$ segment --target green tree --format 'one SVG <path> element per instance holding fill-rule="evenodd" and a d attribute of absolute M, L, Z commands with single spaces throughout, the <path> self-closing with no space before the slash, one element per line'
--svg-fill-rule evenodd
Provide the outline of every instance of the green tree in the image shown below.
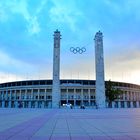
<path fill-rule="evenodd" d="M 119 89 L 114 87 L 116 86 L 112 83 L 114 82 L 110 82 L 112 81 L 110 80 L 106 82 L 105 86 L 106 90 L 105 89 L 106 99 L 107 103 L 108 101 L 108 106 L 111 107 L 112 102 L 117 99 L 119 99 L 121 94 L 123 94 L 123 92 Z"/>

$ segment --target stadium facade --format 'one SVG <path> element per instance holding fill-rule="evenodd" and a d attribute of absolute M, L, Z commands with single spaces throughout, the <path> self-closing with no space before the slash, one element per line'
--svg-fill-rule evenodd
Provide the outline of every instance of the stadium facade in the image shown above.
<path fill-rule="evenodd" d="M 105 98 L 105 91 L 104 70 L 104 66 L 103 43 L 103 35 L 100 31 L 96 33 L 94 38 L 95 44 L 95 60 L 96 78 L 96 82 L 93 80 L 60 80 L 60 42 L 61 36 L 60 31 L 56 30 L 54 33 L 54 40 L 53 63 L 53 75 L 52 80 L 38 80 L 20 81 L 5 83 L 0 84 L 0 107 L 3 108 L 22 108 L 20 107 L 27 108 L 60 108 L 64 104 L 72 104 L 75 108 L 83 105 L 87 107 L 93 108 L 96 106 L 103 108 L 108 107 L 108 104 Z M 132 107 L 139 108 L 140 106 L 140 86 L 132 84 L 126 83 L 117 82 L 113 82 L 113 86 L 114 84 L 116 89 L 117 88 L 123 91 L 123 94 L 119 95 L 121 96 L 112 103 L 111 107 L 116 108 L 134 108 Z"/>
<path fill-rule="evenodd" d="M 53 84 L 52 80 L 29 80 L 27 81 L 20 81 L 4 83 L 0 84 L 0 107 L 3 108 L 16 108 L 20 107 L 25 108 L 52 108 L 52 92 Z M 96 92 L 95 80 L 60 80 L 60 108 L 64 104 L 70 103 L 71 104 L 76 108 L 78 108 L 82 103 L 85 107 L 90 108 L 95 108 L 96 98 L 95 90 Z M 123 93 L 120 97 L 113 102 L 112 103 L 112 108 L 139 108 L 140 106 L 140 85 L 137 85 L 128 83 L 116 82 L 112 82 L 116 89 L 117 88 L 123 91 Z M 106 101 L 106 107 L 108 107 L 107 103 Z"/>

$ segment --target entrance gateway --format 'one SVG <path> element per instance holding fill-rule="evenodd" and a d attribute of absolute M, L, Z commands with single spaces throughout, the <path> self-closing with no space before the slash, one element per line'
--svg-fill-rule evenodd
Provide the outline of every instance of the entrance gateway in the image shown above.
<path fill-rule="evenodd" d="M 94 42 L 95 40 L 95 57 L 96 75 L 96 104 L 98 107 L 99 108 L 105 108 L 105 89 L 104 72 L 104 63 L 103 46 L 103 35 L 100 31 L 95 34 Z M 54 42 L 53 59 L 53 77 L 52 94 L 52 108 L 59 108 L 60 106 L 60 100 L 61 95 L 60 88 L 60 42 L 61 36 L 60 31 L 56 30 L 54 33 Z"/>

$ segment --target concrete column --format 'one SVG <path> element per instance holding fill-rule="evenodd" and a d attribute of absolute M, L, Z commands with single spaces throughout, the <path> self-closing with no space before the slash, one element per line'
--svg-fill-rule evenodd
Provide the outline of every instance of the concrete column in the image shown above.
<path fill-rule="evenodd" d="M 12 90 L 11 91 L 11 101 L 15 100 L 14 99 L 13 96 L 14 98 L 14 94 Z"/>
<path fill-rule="evenodd" d="M 22 103 L 24 109 L 25 107 L 25 101 L 23 99 Z"/>
<path fill-rule="evenodd" d="M 60 88 L 60 41 L 61 37 L 60 39 L 61 36 L 59 31 L 57 29 L 54 33 L 54 45 L 53 60 L 53 80 L 52 95 L 52 108 L 59 108 L 60 106 L 60 91 L 61 93 Z"/>
<path fill-rule="evenodd" d="M 16 89 L 14 95 L 14 100 L 16 100 Z"/>
<path fill-rule="evenodd" d="M 1 100 L 5 101 L 5 92 L 3 90 L 3 99 Z"/>
<path fill-rule="evenodd" d="M 21 101 L 22 99 L 22 94 L 20 89 L 19 98 Z"/>
<path fill-rule="evenodd" d="M 137 91 L 137 96 L 136 100 L 139 101 L 139 93 Z"/>
<path fill-rule="evenodd" d="M 130 104 L 130 108 L 133 108 L 133 101 L 131 101 Z"/>
<path fill-rule="evenodd" d="M 90 94 L 90 89 L 88 89 L 88 94 L 89 100 L 88 98 L 89 106 L 91 105 Z"/>
<path fill-rule="evenodd" d="M 8 104 L 8 108 L 11 108 L 11 99 Z"/>
<path fill-rule="evenodd" d="M 30 96 L 32 96 L 31 93 L 32 92 L 28 92 L 29 97 L 29 101 L 33 100 L 32 99 L 32 97 Z"/>
<path fill-rule="evenodd" d="M 115 102 L 112 102 L 112 108 L 115 108 Z"/>
<path fill-rule="evenodd" d="M 48 102 L 48 108 L 51 108 L 52 106 L 52 104 L 49 100 Z"/>
<path fill-rule="evenodd" d="M 125 101 L 125 95 L 127 94 L 123 93 L 123 101 Z"/>
<path fill-rule="evenodd" d="M 2 101 L 2 92 L 0 90 L 0 98 Z"/>
<path fill-rule="evenodd" d="M 18 108 L 18 101 L 15 101 L 15 108 Z"/>
<path fill-rule="evenodd" d="M 136 101 L 138 101 L 138 92 L 136 92 Z"/>
<path fill-rule="evenodd" d="M 135 101 L 134 100 L 134 92 L 132 92 L 131 95 L 131 100 Z"/>
<path fill-rule="evenodd" d="M 98 108 L 104 108 L 106 107 L 105 102 L 105 88 L 104 73 L 104 63 L 103 48 L 103 35 L 100 31 L 98 32 L 97 32 L 94 39 L 95 41 L 95 57 L 96 73 L 96 101 Z"/>
<path fill-rule="evenodd" d="M 24 100 L 27 100 L 27 88 L 25 91 L 25 95 Z"/>
<path fill-rule="evenodd" d="M 28 106 L 28 108 L 31 108 L 31 101 L 29 101 Z"/>
<path fill-rule="evenodd" d="M 74 108 L 76 105 L 76 92 L 74 88 Z"/>
<path fill-rule="evenodd" d="M 45 102 L 43 100 L 42 103 L 41 108 L 44 108 L 45 104 Z"/>
<path fill-rule="evenodd" d="M 33 100 L 33 89 L 31 89 L 31 100 Z"/>
<path fill-rule="evenodd" d="M 5 100 L 8 100 L 8 90 L 6 90 L 6 93 Z"/>
<path fill-rule="evenodd" d="M 83 105 L 83 98 L 84 100 L 83 95 L 83 89 L 81 89 L 81 105 Z"/>
<path fill-rule="evenodd" d="M 134 102 L 136 100 L 136 96 L 135 92 L 133 92 L 133 96 Z"/>
<path fill-rule="evenodd" d="M 66 89 L 66 93 L 67 97 L 66 102 L 68 105 L 68 89 Z"/>
<path fill-rule="evenodd" d="M 127 101 L 124 101 L 124 108 L 128 108 L 127 105 Z"/>
<path fill-rule="evenodd" d="M 44 96 L 45 100 L 43 101 L 46 101 L 47 93 L 46 89 L 45 88 L 45 92 Z"/>
<path fill-rule="evenodd" d="M 2 97 L 2 102 L 4 99 L 4 92 L 3 90 L 1 94 L 3 95 L 1 95 Z"/>
<path fill-rule="evenodd" d="M 12 100 L 12 90 L 10 90 L 10 100 Z"/>
<path fill-rule="evenodd" d="M 35 101 L 35 108 L 38 108 L 38 101 Z"/>
<path fill-rule="evenodd" d="M 5 106 L 5 101 L 2 101 L 2 108 L 6 107 Z"/>
<path fill-rule="evenodd" d="M 135 99 L 137 102 L 138 97 L 137 99 L 138 95 L 137 97 L 137 92 L 135 92 Z"/>
<path fill-rule="evenodd" d="M 129 92 L 129 100 L 131 101 L 132 100 L 131 96 L 131 92 Z"/>
<path fill-rule="evenodd" d="M 2 92 L 0 90 L 0 98 L 2 101 Z"/>
<path fill-rule="evenodd" d="M 128 90 L 127 93 L 127 101 L 130 99 Z"/>
<path fill-rule="evenodd" d="M 38 91 L 38 100 L 37 98 L 38 102 L 40 99 L 39 98 L 40 94 L 39 93 L 39 88 Z"/>
<path fill-rule="evenodd" d="M 136 108 L 139 108 L 140 106 L 139 105 L 139 101 L 136 101 Z"/>
<path fill-rule="evenodd" d="M 118 108 L 121 108 L 121 103 L 122 102 L 118 101 Z"/>
<path fill-rule="evenodd" d="M 108 103 L 107 101 L 106 104 L 106 108 L 109 108 Z M 95 104 L 96 105 L 96 101 Z M 95 107 L 96 107 L 97 106 L 95 106 Z"/>

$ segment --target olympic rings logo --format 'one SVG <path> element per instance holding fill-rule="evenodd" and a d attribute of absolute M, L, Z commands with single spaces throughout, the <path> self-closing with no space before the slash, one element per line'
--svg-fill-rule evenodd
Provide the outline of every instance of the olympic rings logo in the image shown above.
<path fill-rule="evenodd" d="M 80 54 L 84 53 L 86 50 L 86 48 L 84 47 L 81 48 L 77 47 L 76 48 L 72 47 L 71 46 L 70 51 L 73 52 L 75 54 L 79 53 Z"/>

